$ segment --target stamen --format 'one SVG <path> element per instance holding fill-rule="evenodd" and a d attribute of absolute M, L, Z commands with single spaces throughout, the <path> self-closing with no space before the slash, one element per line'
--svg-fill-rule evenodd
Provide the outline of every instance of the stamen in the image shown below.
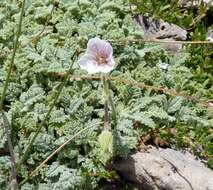
<path fill-rule="evenodd" d="M 107 64 L 106 56 L 98 54 L 96 57 L 96 60 L 99 65 L 102 65 Z"/>

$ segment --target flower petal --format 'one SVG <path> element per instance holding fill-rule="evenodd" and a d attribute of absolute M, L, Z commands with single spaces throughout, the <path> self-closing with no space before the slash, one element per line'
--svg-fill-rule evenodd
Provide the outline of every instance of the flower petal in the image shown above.
<path fill-rule="evenodd" d="M 85 70 L 90 74 L 96 73 L 100 71 L 97 71 L 97 67 L 98 65 L 96 61 L 94 59 L 93 55 L 85 54 L 86 55 L 82 56 L 78 62 L 78 63 L 80 67 L 80 68 Z"/>
<path fill-rule="evenodd" d="M 96 68 L 98 72 L 107 73 L 108 73 L 112 70 L 114 69 L 113 65 L 109 65 L 107 64 L 105 65 L 98 65 L 98 67 Z"/>
<path fill-rule="evenodd" d="M 101 54 L 106 56 L 107 57 L 112 55 L 113 54 L 113 50 L 111 45 L 108 42 L 97 37 L 90 39 L 87 45 L 87 53 L 90 54 L 96 55 L 97 54 Z"/>
<path fill-rule="evenodd" d="M 104 73 L 108 73 L 112 70 L 113 70 L 115 64 L 114 59 L 111 59 L 107 64 L 103 65 L 98 65 L 98 64 L 94 59 L 93 55 L 88 54 L 84 54 L 86 55 L 82 56 L 78 62 L 78 63 L 80 67 L 80 68 L 85 70 L 90 74 L 98 73 L 100 72 Z"/>
<path fill-rule="evenodd" d="M 111 55 L 107 60 L 107 65 L 114 67 L 115 63 L 113 56 Z"/>

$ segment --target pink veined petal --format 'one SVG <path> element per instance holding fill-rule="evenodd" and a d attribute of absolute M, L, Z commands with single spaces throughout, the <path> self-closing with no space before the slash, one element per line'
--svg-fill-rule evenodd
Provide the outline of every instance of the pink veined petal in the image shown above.
<path fill-rule="evenodd" d="M 84 67 L 88 62 L 93 61 L 94 61 L 94 56 L 89 54 L 86 54 L 82 56 L 78 62 L 78 64 L 81 66 L 79 67 Z"/>
<path fill-rule="evenodd" d="M 111 58 L 110 56 L 107 60 L 107 65 L 112 66 L 114 67 L 115 63 L 114 59 L 111 54 Z"/>
<path fill-rule="evenodd" d="M 97 65 L 96 60 L 95 62 L 94 57 L 93 55 L 85 54 L 86 55 L 82 56 L 78 62 L 78 63 L 80 67 L 80 68 L 85 70 L 89 73 L 91 73 L 89 74 L 95 73 Z"/>
<path fill-rule="evenodd" d="M 90 54 L 96 55 L 97 54 L 101 54 L 106 56 L 107 57 L 112 55 L 113 54 L 113 50 L 111 46 L 108 42 L 97 37 L 90 39 L 87 45 L 87 53 Z"/>
<path fill-rule="evenodd" d="M 100 51 L 100 53 L 106 56 L 107 57 L 108 57 L 112 56 L 113 52 L 112 45 L 111 47 L 110 43 L 106 42 L 104 46 Z"/>

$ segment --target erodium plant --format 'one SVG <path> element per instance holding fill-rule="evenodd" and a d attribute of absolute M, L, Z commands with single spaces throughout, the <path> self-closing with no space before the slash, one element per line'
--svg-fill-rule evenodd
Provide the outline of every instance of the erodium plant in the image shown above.
<path fill-rule="evenodd" d="M 113 70 L 115 66 L 115 62 L 113 56 L 113 49 L 109 42 L 107 42 L 97 37 L 93 38 L 88 41 L 86 53 L 81 58 L 78 62 L 81 68 L 86 70 L 89 74 L 100 73 L 104 74 L 108 73 Z M 109 120 L 108 103 L 110 98 L 109 89 L 108 83 L 104 75 L 102 75 L 103 88 L 104 108 L 104 127 L 102 133 L 98 136 L 98 141 L 100 145 L 100 153 L 99 155 L 101 160 L 105 163 L 110 159 L 113 153 L 113 138 L 110 126 Z M 113 101 L 111 101 L 111 104 L 113 104 Z"/>
<path fill-rule="evenodd" d="M 139 43 L 138 39 L 143 37 L 143 32 L 133 21 L 129 3 L 124 0 L 86 0 L 72 1 L 62 0 L 58 1 L 28 0 L 25 5 L 22 26 L 22 30 L 19 40 L 19 47 L 16 53 L 4 102 L 4 112 L 12 128 L 11 138 L 14 149 L 14 153 L 19 163 L 18 172 L 18 182 L 22 181 L 21 190 L 43 189 L 48 190 L 67 189 L 71 190 L 94 189 L 102 189 L 103 182 L 115 180 L 118 175 L 112 170 L 108 170 L 106 165 L 113 161 L 113 157 L 126 157 L 131 151 L 136 149 L 140 138 L 153 131 L 157 131 L 156 136 L 166 139 L 174 146 L 186 146 L 196 151 L 199 144 L 203 149 L 196 154 L 204 156 L 209 161 L 212 156 L 212 141 L 213 115 L 211 110 L 204 107 L 193 99 L 187 99 L 181 96 L 173 96 L 166 94 L 164 90 L 155 90 L 160 89 L 181 92 L 204 101 L 212 99 L 213 89 L 193 80 L 193 71 L 184 64 L 190 58 L 190 54 L 184 50 L 178 54 L 172 55 L 165 51 L 160 45 L 143 43 Z M 11 0 L 2 0 L 0 7 L 0 93 L 2 97 L 3 87 L 8 71 L 13 53 L 13 47 L 14 27 L 18 25 L 20 16 L 20 4 Z M 8 189 L 8 182 L 10 178 L 11 164 L 7 149 L 7 140 L 4 130 L 0 127 L 0 189 Z M 72 139 L 75 134 L 80 134 L 44 164 L 39 170 L 35 170 L 49 155 L 69 139 Z M 144 88 L 138 82 L 146 84 L 154 88 Z M 76 60 L 76 49 L 79 54 L 79 64 Z M 32 170 L 36 171 L 35 175 L 29 177 Z M 109 135 L 101 135 L 106 130 Z M 170 129 L 176 133 L 170 134 Z"/>

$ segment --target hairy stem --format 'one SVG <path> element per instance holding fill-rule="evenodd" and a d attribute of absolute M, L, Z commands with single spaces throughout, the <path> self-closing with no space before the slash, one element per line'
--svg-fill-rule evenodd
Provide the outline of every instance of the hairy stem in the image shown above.
<path fill-rule="evenodd" d="M 104 130 L 110 130 L 109 117 L 108 105 L 109 103 L 108 104 L 109 100 L 109 87 L 106 79 L 103 75 L 102 79 L 103 81 L 103 86 L 104 102 Z"/>
<path fill-rule="evenodd" d="M 71 59 L 72 59 L 72 62 L 69 69 L 64 77 L 64 79 L 61 83 L 58 90 L 50 107 L 42 122 L 39 124 L 35 134 L 34 135 L 28 145 L 24 152 L 22 157 L 18 164 L 18 168 L 20 168 L 21 164 L 23 164 L 23 163 L 28 157 L 32 146 L 35 140 L 42 128 L 46 123 L 47 122 L 50 115 L 59 97 L 61 93 L 63 88 L 66 84 L 70 74 L 71 73 L 74 62 L 74 58 L 77 53 L 77 51 L 75 51 Z"/>
<path fill-rule="evenodd" d="M 8 149 L 10 154 L 11 166 L 11 174 L 10 189 L 14 190 L 18 189 L 17 175 L 16 164 L 15 154 L 14 154 L 12 142 L 11 137 L 11 130 L 9 122 L 6 115 L 5 114 L 3 110 L 1 110 L 1 115 L 3 119 L 4 128 L 6 135 L 7 142 L 8 146 Z"/>
<path fill-rule="evenodd" d="M 0 103 L 0 109 L 1 115 L 3 119 L 3 124 L 6 135 L 9 153 L 10 153 L 11 165 L 11 176 L 10 189 L 15 190 L 19 189 L 18 188 L 17 176 L 16 161 L 11 138 L 11 127 L 9 122 L 3 110 L 3 106 L 7 91 L 11 74 L 14 63 L 16 52 L 18 48 L 18 42 L 21 32 L 22 23 L 24 11 L 25 4 L 25 0 L 23 0 L 21 10 L 20 17 L 18 25 L 17 34 L 15 38 L 14 46 L 11 60 L 7 74 L 6 79 L 4 84 L 1 98 Z"/>
<path fill-rule="evenodd" d="M 21 32 L 22 23 L 23 17 L 24 12 L 25 0 L 23 0 L 21 10 L 19 22 L 18 27 L 17 34 L 15 40 L 13 51 L 12 57 L 11 60 L 7 74 L 5 83 L 4 83 L 2 95 L 0 103 L 0 110 L 4 109 L 3 108 L 3 105 L 7 90 L 8 89 L 9 81 L 11 74 L 14 63 L 15 57 L 16 52 L 18 48 L 18 42 Z"/>
<path fill-rule="evenodd" d="M 111 95 L 110 91 L 108 95 L 109 97 L 109 104 L 112 110 L 112 118 L 115 122 L 116 123 L 117 122 L 116 111 L 112 96 Z M 110 88 L 110 84 L 111 84 L 109 80 L 107 81 L 108 83 L 109 88 Z"/>

